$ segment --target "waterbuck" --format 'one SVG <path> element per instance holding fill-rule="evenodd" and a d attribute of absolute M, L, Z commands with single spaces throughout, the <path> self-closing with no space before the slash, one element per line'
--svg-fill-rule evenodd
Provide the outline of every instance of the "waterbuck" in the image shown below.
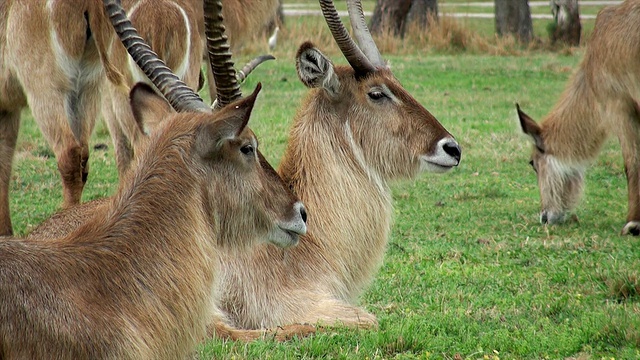
<path fill-rule="evenodd" d="M 618 136 L 622 149 L 628 186 L 628 209 L 627 222 L 622 230 L 622 234 L 640 235 L 640 174 L 638 165 L 640 161 L 640 64 L 634 50 L 640 50 L 640 21 L 640 1 L 628 0 L 621 4 L 602 9 L 597 16 L 595 27 L 583 59 L 552 111 L 538 124 L 516 106 L 522 131 L 533 139 L 534 145 L 530 163 L 536 171 L 541 200 L 540 221 L 545 224 L 560 223 L 568 218 L 568 214 L 577 204 L 582 193 L 586 168 L 596 156 L 610 133 Z"/>
<path fill-rule="evenodd" d="M 0 241 L 0 359 L 42 358 L 73 359 L 168 359 L 185 358 L 204 335 L 208 319 L 215 315 L 212 304 L 216 303 L 216 271 L 225 256 L 221 251 L 240 251 L 257 242 L 266 240 L 283 247 L 293 246 L 306 231 L 304 207 L 259 153 L 255 136 L 246 126 L 260 87 L 249 97 L 236 101 L 215 114 L 193 93 L 165 68 L 159 68 L 155 60 L 143 65 L 169 103 L 145 85 L 135 86 L 130 95 L 133 114 L 143 122 L 147 118 L 165 117 L 161 129 L 151 135 L 147 147 L 137 159 L 134 167 L 121 182 L 117 193 L 106 206 L 69 235 L 46 241 L 23 239 L 5 239 Z M 123 20 L 123 14 L 113 0 L 107 4 L 121 34 L 130 34 L 130 25 Z M 128 48 L 136 47 L 137 37 L 129 36 L 125 41 Z M 146 49 L 138 47 L 137 54 L 147 60 Z M 169 102 L 181 112 L 172 112 Z"/>
<path fill-rule="evenodd" d="M 359 2 L 349 1 L 349 15 L 360 47 L 353 42 L 341 22 L 331 1 L 321 0 L 320 4 L 332 33 L 350 66 L 334 66 L 331 61 L 310 43 L 302 44 L 296 56 L 298 76 L 311 91 L 298 110 L 289 135 L 289 141 L 278 171 L 283 179 L 305 203 L 310 213 L 307 234 L 296 248 L 283 250 L 267 245 L 255 247 L 250 252 L 229 257 L 222 268 L 222 307 L 235 326 L 243 328 L 268 328 L 288 323 L 337 324 L 358 327 L 377 326 L 376 316 L 355 305 L 359 296 L 375 275 L 384 257 L 392 222 L 392 198 L 388 183 L 392 180 L 413 178 L 422 170 L 444 172 L 459 164 L 461 152 L 459 145 L 437 120 L 403 88 L 385 63 L 367 29 Z"/>

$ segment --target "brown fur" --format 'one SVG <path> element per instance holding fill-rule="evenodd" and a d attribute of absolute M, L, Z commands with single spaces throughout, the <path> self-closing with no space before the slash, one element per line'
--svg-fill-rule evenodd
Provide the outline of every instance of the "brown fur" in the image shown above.
<path fill-rule="evenodd" d="M 223 11 L 224 23 L 231 46 L 235 49 L 241 48 L 244 42 L 256 34 L 261 33 L 276 16 L 279 0 L 223 0 Z M 208 88 L 211 99 L 215 99 L 216 89 L 215 82 L 211 71 L 211 67 L 207 65 L 207 80 Z M 205 56 L 205 61 L 208 65 L 208 56 Z M 198 1 L 202 4 L 202 0 Z M 203 34 L 204 39 L 204 29 Z"/>
<path fill-rule="evenodd" d="M 629 210 L 623 233 L 640 234 L 640 176 L 638 164 L 640 160 L 640 115 L 637 110 L 640 99 L 640 62 L 637 57 L 640 52 L 640 0 L 628 0 L 621 4 L 605 8 L 598 14 L 593 34 L 582 62 L 555 106 L 539 125 L 518 109 L 521 125 L 524 132 L 532 136 L 535 143 L 532 159 L 532 164 L 536 170 L 541 194 L 541 221 L 545 223 L 561 222 L 567 218 L 567 213 L 575 207 L 581 195 L 586 167 L 597 155 L 610 132 L 617 135 L 621 144 L 628 182 Z"/>
<path fill-rule="evenodd" d="M 186 357 L 206 332 L 207 319 L 213 316 L 216 271 L 222 259 L 218 249 L 230 251 L 244 250 L 254 243 L 268 237 L 282 246 L 294 245 L 298 236 L 290 234 L 292 227 L 282 227 L 283 223 L 301 225 L 296 199 L 273 170 L 254 152 L 245 152 L 246 146 L 256 146 L 255 137 L 246 125 L 257 91 L 252 96 L 229 106 L 215 115 L 186 113 L 173 115 L 151 140 L 147 151 L 140 156 L 136 167 L 122 182 L 117 194 L 83 225 L 67 236 L 47 241 L 28 239 L 0 239 L 0 359 L 54 358 L 59 359 L 177 359 Z M 134 88 L 134 106 L 169 106 L 147 89 Z"/>

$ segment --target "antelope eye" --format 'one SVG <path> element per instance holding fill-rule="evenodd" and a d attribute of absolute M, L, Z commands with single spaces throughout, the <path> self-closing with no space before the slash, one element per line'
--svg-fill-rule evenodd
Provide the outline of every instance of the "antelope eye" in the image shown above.
<path fill-rule="evenodd" d="M 254 149 L 253 145 L 249 144 L 248 144 L 241 147 L 240 150 L 243 154 L 248 155 L 253 154 L 255 150 Z"/>
<path fill-rule="evenodd" d="M 375 90 L 373 90 L 367 93 L 370 99 L 375 100 L 380 100 L 386 97 L 386 95 L 381 91 Z"/>

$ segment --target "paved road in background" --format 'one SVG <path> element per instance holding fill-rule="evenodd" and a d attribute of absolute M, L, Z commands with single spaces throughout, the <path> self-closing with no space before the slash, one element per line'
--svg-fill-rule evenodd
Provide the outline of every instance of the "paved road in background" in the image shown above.
<path fill-rule="evenodd" d="M 494 7 L 494 2 L 477 2 L 472 3 L 445 3 L 439 4 L 442 16 L 449 16 L 457 18 L 481 18 L 494 19 L 494 13 L 449 12 L 445 8 L 453 6 L 460 8 L 465 6 L 474 7 Z M 305 4 L 283 4 L 284 15 L 296 16 L 311 15 L 322 16 L 321 10 L 316 10 L 313 5 Z M 618 4 L 623 1 L 579 1 L 579 5 L 586 6 L 601 6 Z M 529 1 L 529 7 L 549 7 L 549 1 Z M 552 14 L 532 14 L 532 18 L 537 19 L 552 19 Z M 586 14 L 581 16 L 582 19 L 594 19 L 595 15 Z M 340 16 L 348 16 L 347 11 L 338 11 Z M 369 11 L 365 11 L 365 16 L 370 16 L 373 14 Z"/>

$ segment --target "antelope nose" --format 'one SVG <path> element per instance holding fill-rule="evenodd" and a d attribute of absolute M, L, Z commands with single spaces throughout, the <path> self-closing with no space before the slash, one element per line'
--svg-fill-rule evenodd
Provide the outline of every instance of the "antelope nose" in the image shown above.
<path fill-rule="evenodd" d="M 290 230 L 300 235 L 306 234 L 307 230 L 307 224 L 306 226 L 307 218 L 307 213 L 305 208 L 302 202 L 299 201 L 294 204 L 294 220 Z"/>
<path fill-rule="evenodd" d="M 540 216 L 540 222 L 543 224 L 547 224 L 549 219 L 546 211 L 543 211 Z"/>
<path fill-rule="evenodd" d="M 299 208 L 299 212 L 303 222 L 306 223 L 307 221 L 307 213 L 305 208 L 303 204 L 302 203 L 298 203 L 300 204 Z"/>
<path fill-rule="evenodd" d="M 459 163 L 461 158 L 461 150 L 458 144 L 458 143 L 453 140 L 451 140 L 443 144 L 443 149 L 445 153 L 456 159 L 457 163 Z"/>

